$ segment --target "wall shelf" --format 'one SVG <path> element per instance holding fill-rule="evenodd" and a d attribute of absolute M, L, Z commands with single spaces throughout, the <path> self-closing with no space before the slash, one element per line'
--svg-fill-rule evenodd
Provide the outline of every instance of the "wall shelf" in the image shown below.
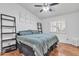
<path fill-rule="evenodd" d="M 13 44 L 8 46 L 2 47 L 2 49 L 14 46 L 16 46 L 16 44 Z"/>
<path fill-rule="evenodd" d="M 16 27 L 14 26 L 2 25 L 2 27 Z"/>
<path fill-rule="evenodd" d="M 2 42 L 7 41 L 16 40 L 16 38 L 9 38 L 11 39 L 6 39 L 2 40 Z"/>
<path fill-rule="evenodd" d="M 1 15 L 12 18 L 16 18 L 13 16 L 7 15 L 5 14 L 1 14 Z"/>
<path fill-rule="evenodd" d="M 17 46 L 16 43 L 18 42 L 16 41 L 16 21 L 14 16 L 6 15 L 5 14 L 0 14 L 0 20 L 1 20 L 1 51 L 3 53 L 5 51 L 5 52 L 13 51 L 14 50 L 17 49 Z M 13 23 L 10 23 L 10 25 L 7 25 L 7 24 L 3 25 L 4 22 L 3 21 L 6 21 L 8 24 L 9 22 L 13 22 Z M 10 36 L 8 36 L 8 34 L 12 34 L 13 35 L 15 34 L 15 36 L 13 38 L 10 37 L 11 35 Z M 2 36 L 6 34 L 6 36 L 10 37 L 8 40 L 7 38 L 4 39 L 4 36 Z M 7 28 L 9 29 L 7 32 L 3 32 L 4 29 L 6 31 Z M 12 44 L 10 45 L 8 43 L 12 43 L 14 40 L 15 44 Z M 8 46 L 6 46 L 3 43 L 7 44 Z M 11 32 L 9 31 L 11 29 L 13 30 Z M 6 18 L 3 18 L 3 17 L 6 17 Z M 9 21 L 8 23 L 7 21 Z M 3 28 L 4 26 L 5 28 Z M 13 47 L 15 47 L 14 49 Z M 8 49 L 6 49 L 7 47 Z M 11 26 L 12 25 L 12 26 Z M 15 31 L 15 32 L 14 32 Z M 5 47 L 4 46 L 5 46 Z M 9 47 L 9 48 L 8 48 Z M 12 48 L 12 49 L 11 48 Z M 13 50 L 12 49 L 13 49 Z"/>
<path fill-rule="evenodd" d="M 15 22 L 14 21 L 14 20 L 2 18 L 2 20 L 9 21 Z"/>
<path fill-rule="evenodd" d="M 16 32 L 7 32 L 5 33 L 1 33 L 4 34 L 16 34 Z"/>

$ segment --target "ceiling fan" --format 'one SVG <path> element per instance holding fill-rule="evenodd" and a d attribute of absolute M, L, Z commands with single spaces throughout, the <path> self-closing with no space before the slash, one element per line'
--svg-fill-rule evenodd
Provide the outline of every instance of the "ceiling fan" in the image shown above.
<path fill-rule="evenodd" d="M 42 12 L 44 11 L 48 11 L 52 12 L 52 9 L 49 7 L 57 5 L 60 3 L 50 3 L 52 4 L 47 3 L 43 3 L 43 5 L 33 5 L 36 7 L 41 7 L 43 8 L 39 11 Z"/>

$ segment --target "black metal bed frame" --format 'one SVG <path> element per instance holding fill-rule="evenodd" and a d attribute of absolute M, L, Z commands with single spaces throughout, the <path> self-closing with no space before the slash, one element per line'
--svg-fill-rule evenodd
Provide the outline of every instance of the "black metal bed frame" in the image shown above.
<path fill-rule="evenodd" d="M 33 48 L 19 41 L 19 43 L 17 43 L 18 45 L 19 52 L 23 53 L 25 56 L 35 56 Z M 55 49 L 57 47 L 58 41 L 56 42 L 49 48 L 47 53 L 44 54 L 44 56 L 48 56 L 48 53 L 52 51 L 54 50 L 52 49 Z M 24 48 L 24 50 L 21 49 Z M 31 51 L 30 53 L 28 52 Z M 27 51 L 26 52 L 26 50 L 27 50 Z M 29 54 L 28 55 L 28 53 L 29 53 Z"/>
<path fill-rule="evenodd" d="M 16 33 L 16 18 L 13 16 L 8 15 L 4 14 L 0 14 L 1 24 L 1 54 L 3 54 L 3 49 L 8 47 L 15 46 L 16 48 L 16 49 L 14 49 L 15 51 L 17 48 L 17 46 L 16 44 L 8 46 L 4 47 L 3 46 L 3 42 L 6 41 L 12 40 L 16 40 L 16 42 L 17 44 L 16 36 L 17 38 Z M 12 32 L 2 33 L 2 27 L 11 27 L 9 28 L 14 27 L 15 28 L 15 32 Z M 8 39 L 4 40 L 2 40 L 3 38 L 3 34 L 15 34 L 15 38 Z M 2 20 L 4 20 L 14 22 L 14 26 L 11 26 L 7 25 L 9 26 L 3 25 L 2 24 Z M 14 20 L 3 18 L 3 16 L 9 17 L 14 19 Z M 9 52 L 8 50 L 7 52 Z M 12 50 L 12 51 L 13 51 L 13 50 Z"/>

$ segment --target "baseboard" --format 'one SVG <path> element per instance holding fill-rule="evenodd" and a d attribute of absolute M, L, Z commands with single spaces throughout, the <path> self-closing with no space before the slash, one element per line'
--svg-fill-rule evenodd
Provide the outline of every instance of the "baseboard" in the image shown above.
<path fill-rule="evenodd" d="M 79 46 L 76 46 L 76 45 L 64 42 L 59 42 L 59 44 L 65 44 L 73 46 L 77 48 L 79 48 Z"/>
<path fill-rule="evenodd" d="M 76 47 L 79 48 L 79 46 Z"/>

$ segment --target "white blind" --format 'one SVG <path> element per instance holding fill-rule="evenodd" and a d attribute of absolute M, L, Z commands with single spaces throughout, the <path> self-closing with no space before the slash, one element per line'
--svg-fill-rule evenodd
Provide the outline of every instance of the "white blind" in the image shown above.
<path fill-rule="evenodd" d="M 51 22 L 51 32 L 63 32 L 65 30 L 66 26 L 65 21 L 59 20 L 60 21 L 55 21 Z"/>

